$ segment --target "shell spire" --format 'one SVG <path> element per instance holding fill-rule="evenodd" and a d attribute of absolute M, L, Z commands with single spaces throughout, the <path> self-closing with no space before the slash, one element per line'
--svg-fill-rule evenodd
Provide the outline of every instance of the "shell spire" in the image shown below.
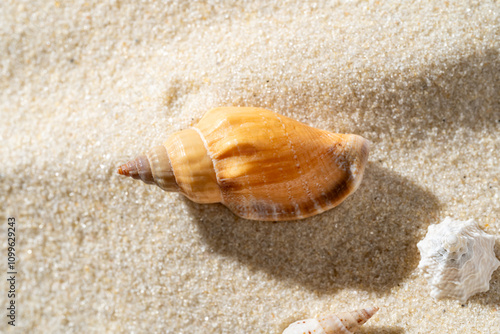
<path fill-rule="evenodd" d="M 177 191 L 179 190 L 170 164 L 166 150 L 161 146 L 157 146 L 144 155 L 140 155 L 134 159 L 122 165 L 118 169 L 118 174 L 141 180 L 147 184 L 154 184 L 167 191 Z"/>
<path fill-rule="evenodd" d="M 215 108 L 207 112 L 197 124 L 190 128 L 174 133 L 161 145 L 123 165 L 118 170 L 119 174 L 142 180 L 149 184 L 155 184 L 164 190 L 179 192 L 197 203 L 222 203 L 237 215 L 247 219 L 273 221 L 301 219 L 315 215 L 337 206 L 357 189 L 361 181 L 368 158 L 369 142 L 361 136 L 350 134 L 337 134 L 315 128 L 262 108 L 240 107 Z"/>
<path fill-rule="evenodd" d="M 148 184 L 154 184 L 154 182 L 151 167 L 148 160 L 146 155 L 141 155 L 136 158 L 122 165 L 118 169 L 118 174 L 131 177 L 134 179 L 139 179 Z"/>
<path fill-rule="evenodd" d="M 329 314 L 312 319 L 301 320 L 293 323 L 284 330 L 282 334 L 301 334 L 305 333 L 324 334 L 349 334 L 354 333 L 376 313 L 380 309 L 377 307 L 370 307 L 349 312 L 344 312 L 337 314 Z"/>

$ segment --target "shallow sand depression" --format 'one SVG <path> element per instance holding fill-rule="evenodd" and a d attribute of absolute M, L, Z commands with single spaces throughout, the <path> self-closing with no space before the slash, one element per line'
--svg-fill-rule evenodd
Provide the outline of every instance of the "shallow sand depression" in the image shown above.
<path fill-rule="evenodd" d="M 281 333 L 291 322 L 331 311 L 340 312 L 373 305 L 381 307 L 360 333 L 499 333 L 500 316 L 500 269 L 493 273 L 489 291 L 471 297 L 465 304 L 452 300 L 433 301 L 423 275 L 416 269 L 420 258 L 416 245 L 430 226 L 449 216 L 459 220 L 474 218 L 487 233 L 497 236 L 496 255 L 500 258 L 500 6 L 495 1 L 344 1 L 255 1 L 237 4 L 230 1 L 107 1 L 103 2 L 1 1 L 0 8 L 0 158 L 3 163 L 0 180 L 1 251 L 6 254 L 7 217 L 16 217 L 17 295 L 18 316 L 15 329 L 6 323 L 7 285 L 2 279 L 0 305 L 5 305 L 0 324 L 1 332 L 94 333 Z M 221 106 L 250 106 L 266 108 L 324 130 L 362 135 L 373 143 L 361 187 L 337 208 L 304 220 L 280 223 L 249 221 L 237 217 L 221 204 L 198 205 L 179 195 L 117 175 L 117 166 L 165 140 L 170 134 L 195 124 L 208 109 Z"/>

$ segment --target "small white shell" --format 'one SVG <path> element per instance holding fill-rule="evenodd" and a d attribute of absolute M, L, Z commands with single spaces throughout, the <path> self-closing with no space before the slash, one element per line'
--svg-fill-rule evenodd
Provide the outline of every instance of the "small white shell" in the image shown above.
<path fill-rule="evenodd" d="M 500 262 L 495 256 L 494 249 L 495 238 L 481 230 L 475 220 L 460 221 L 447 217 L 440 224 L 430 225 L 426 237 L 417 244 L 421 255 L 421 260 L 418 267 L 422 270 L 431 288 L 431 296 L 436 299 L 449 298 L 457 299 L 464 303 L 471 296 L 477 293 L 487 291 L 489 287 L 489 281 L 493 272 L 500 266 Z"/>
<path fill-rule="evenodd" d="M 343 312 L 336 315 L 334 314 L 329 314 L 313 319 L 300 320 L 293 323 L 286 328 L 282 334 L 302 334 L 306 333 L 323 334 L 349 334 L 353 333 L 362 325 L 367 321 L 378 311 L 378 307 L 369 307 L 369 308 L 348 312 Z"/>

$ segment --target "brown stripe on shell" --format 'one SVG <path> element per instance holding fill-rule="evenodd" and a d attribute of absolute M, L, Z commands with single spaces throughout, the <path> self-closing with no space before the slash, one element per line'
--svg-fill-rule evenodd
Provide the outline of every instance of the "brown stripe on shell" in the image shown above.
<path fill-rule="evenodd" d="M 280 202 L 282 203 L 261 201 L 257 201 L 251 204 L 250 208 L 225 203 L 226 206 L 237 215 L 241 215 L 243 211 L 247 213 L 247 219 L 251 219 L 267 221 L 282 220 L 290 220 L 309 217 L 330 209 L 338 205 L 350 194 L 352 189 L 349 187 L 351 176 L 345 172 L 343 177 L 335 181 L 326 191 L 324 195 L 319 198 L 323 203 L 330 203 L 321 207 L 320 211 L 316 210 L 311 200 L 304 201 L 297 203 L 302 214 L 301 216 L 297 216 L 297 208 L 295 203 Z M 238 198 L 233 198 L 233 203 L 239 203 Z M 276 215 L 270 216 L 267 214 L 270 212 L 276 212 Z M 231 188 L 229 187 L 224 190 L 230 192 Z"/>

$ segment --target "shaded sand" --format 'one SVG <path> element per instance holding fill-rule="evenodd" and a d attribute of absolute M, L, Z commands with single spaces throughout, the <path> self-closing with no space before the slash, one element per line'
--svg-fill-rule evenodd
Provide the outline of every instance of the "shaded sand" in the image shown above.
<path fill-rule="evenodd" d="M 430 225 L 449 215 L 458 219 L 475 218 L 487 232 L 500 237 L 499 203 L 500 173 L 500 5 L 491 1 L 426 2 L 360 1 L 317 3 L 299 1 L 257 2 L 236 5 L 231 2 L 126 2 L 1 1 L 0 6 L 0 157 L 3 167 L 0 173 L 1 232 L 5 239 L 8 215 L 18 220 L 18 332 L 47 333 L 280 333 L 291 321 L 329 311 L 343 311 L 376 304 L 382 309 L 364 326 L 362 333 L 500 333 L 500 270 L 493 274 L 490 291 L 473 296 L 466 305 L 452 300 L 432 301 L 424 278 L 416 269 L 419 259 L 416 245 Z M 200 205 L 116 174 L 117 165 L 165 140 L 167 136 L 196 122 L 210 107 L 235 105 L 264 107 L 325 130 L 363 135 L 373 143 L 365 178 L 357 192 L 336 209 L 299 222 L 267 223 L 241 220 L 221 205 Z M 0 305 L 7 306 L 6 281 L 1 281 Z M 2 314 L 0 332 L 14 332 Z M 1 242 L 2 254 L 6 254 L 6 242 Z"/>

